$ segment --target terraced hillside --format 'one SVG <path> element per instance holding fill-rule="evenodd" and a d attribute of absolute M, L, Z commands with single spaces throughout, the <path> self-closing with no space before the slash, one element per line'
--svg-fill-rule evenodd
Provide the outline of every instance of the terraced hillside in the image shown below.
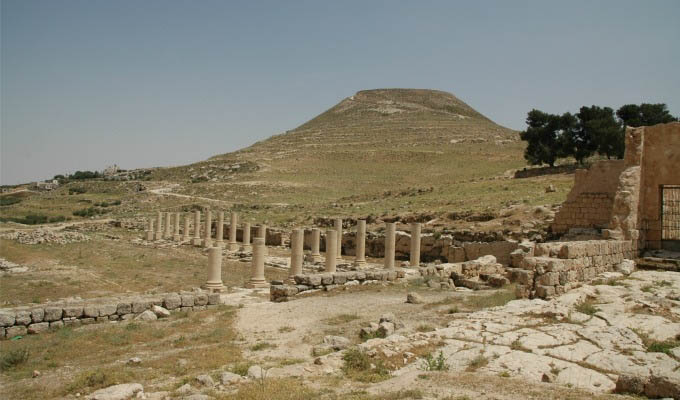
<path fill-rule="evenodd" d="M 107 200 L 122 187 L 128 188 L 121 195 L 127 213 L 143 214 L 159 207 L 171 211 L 210 203 L 207 199 L 215 199 L 214 206 L 238 209 L 245 218 L 276 224 L 307 222 L 318 216 L 365 216 L 404 215 L 423 213 L 442 215 L 453 212 L 498 210 L 512 204 L 553 204 L 563 201 L 571 183 L 571 176 L 557 176 L 516 180 L 509 178 L 508 171 L 526 166 L 522 155 L 524 147 L 517 132 L 498 125 L 453 95 L 442 91 L 415 89 L 377 89 L 361 91 L 344 99 L 325 112 L 296 128 L 236 152 L 217 155 L 207 160 L 189 165 L 169 168 L 155 168 L 142 184 L 155 192 L 136 192 L 132 183 L 100 182 L 87 193 L 104 192 Z M 550 183 L 557 187 L 557 192 L 545 193 L 544 187 Z M 58 210 L 53 200 L 49 210 Z M 30 201 L 22 204 L 28 213 Z M 56 198 L 70 201 L 74 196 Z M 160 197 L 159 192 L 173 194 Z M 72 205 L 64 209 L 83 206 Z"/>

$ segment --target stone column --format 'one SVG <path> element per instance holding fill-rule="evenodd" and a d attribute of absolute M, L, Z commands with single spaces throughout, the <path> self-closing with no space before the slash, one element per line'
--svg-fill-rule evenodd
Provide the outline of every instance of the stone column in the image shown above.
<path fill-rule="evenodd" d="M 155 238 L 157 240 L 161 240 L 162 238 L 163 233 L 162 228 L 162 223 L 163 215 L 161 211 L 158 211 L 157 214 L 157 219 L 156 217 L 157 225 L 156 229 Z"/>
<path fill-rule="evenodd" d="M 217 215 L 216 239 L 215 247 L 216 246 L 223 249 L 224 246 L 223 236 L 224 228 L 224 213 L 223 211 L 219 211 Z"/>
<path fill-rule="evenodd" d="M 337 256 L 337 231 L 334 229 L 329 229 L 326 233 L 326 247 L 325 268 L 325 272 L 333 273 L 336 272 Z"/>
<path fill-rule="evenodd" d="M 395 251 L 396 229 L 396 223 L 386 223 L 385 245 L 384 267 L 387 269 L 393 269 L 395 266 Z"/>
<path fill-rule="evenodd" d="M 179 212 L 178 212 L 176 213 L 175 214 L 175 221 L 173 239 L 175 242 L 179 242 L 181 240 L 180 231 L 180 217 L 181 217 Z"/>
<path fill-rule="evenodd" d="M 165 226 L 164 235 L 163 235 L 165 239 L 172 239 L 172 213 L 166 211 L 165 216 L 165 222 L 166 220 Z"/>
<path fill-rule="evenodd" d="M 190 235 L 189 237 L 190 219 L 190 214 L 186 214 L 184 220 L 184 230 L 182 240 L 182 242 L 186 242 L 189 241 Z"/>
<path fill-rule="evenodd" d="M 150 218 L 148 228 L 145 233 L 146 233 L 145 239 L 148 241 L 153 241 L 154 239 L 154 219 L 152 218 Z"/>
<path fill-rule="evenodd" d="M 222 258 L 222 253 L 221 248 L 216 246 L 209 248 L 208 253 L 208 278 L 206 283 L 204 286 L 206 289 L 212 292 L 221 292 L 224 288 L 221 276 Z"/>
<path fill-rule="evenodd" d="M 257 235 L 257 237 L 263 238 L 265 242 L 265 249 L 264 251 L 265 257 L 268 253 L 268 251 L 266 247 L 266 234 L 267 228 L 265 224 L 261 224 L 258 228 Z"/>
<path fill-rule="evenodd" d="M 320 228 L 313 228 L 311 232 L 311 236 L 312 240 L 311 245 L 311 253 L 308 258 L 308 260 L 314 263 L 319 262 L 323 259 L 320 253 Z"/>
<path fill-rule="evenodd" d="M 334 227 L 337 232 L 336 246 L 337 256 L 337 261 L 340 262 L 342 261 L 342 228 L 343 230 L 342 223 L 342 219 L 340 218 L 336 218 L 334 222 Z"/>
<path fill-rule="evenodd" d="M 410 254 L 410 267 L 419 267 L 420 263 L 420 258 L 421 236 L 421 223 L 411 223 L 411 231 Z"/>
<path fill-rule="evenodd" d="M 212 224 L 212 213 L 210 209 L 206 210 L 205 230 L 204 234 L 203 247 L 206 248 L 212 247 L 212 230 L 211 232 Z"/>
<path fill-rule="evenodd" d="M 251 241 L 250 239 L 251 227 L 249 222 L 247 222 L 243 224 L 243 237 L 241 251 L 245 252 L 249 252 L 252 251 L 252 247 L 250 243 Z"/>
<path fill-rule="evenodd" d="M 360 267 L 366 265 L 365 254 L 366 228 L 366 220 L 360 219 L 357 222 L 357 226 L 355 255 L 355 260 L 354 265 Z"/>
<path fill-rule="evenodd" d="M 230 225 L 228 251 L 237 251 L 239 248 L 236 238 L 237 234 L 238 214 L 235 212 L 231 212 Z"/>
<path fill-rule="evenodd" d="M 291 234 L 291 258 L 290 267 L 289 282 L 294 281 L 293 277 L 296 275 L 302 274 L 302 269 L 304 253 L 303 247 L 304 245 L 304 229 L 295 229 Z"/>
<path fill-rule="evenodd" d="M 264 271 L 265 253 L 266 246 L 262 237 L 256 237 L 253 241 L 252 270 L 252 275 L 250 280 L 245 286 L 249 288 L 264 288 L 269 286 L 265 279 Z"/>
<path fill-rule="evenodd" d="M 200 232 L 201 222 L 200 224 L 201 212 L 197 209 L 194 214 L 194 232 L 193 245 L 196 246 L 200 246 L 201 244 Z"/>

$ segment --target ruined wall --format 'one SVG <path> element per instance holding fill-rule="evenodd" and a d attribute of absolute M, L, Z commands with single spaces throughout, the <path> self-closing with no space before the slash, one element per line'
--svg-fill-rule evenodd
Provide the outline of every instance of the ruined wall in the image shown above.
<path fill-rule="evenodd" d="M 74 327 L 88 324 L 131 319 L 156 305 L 161 306 L 170 311 L 197 311 L 216 307 L 221 302 L 219 293 L 198 292 L 194 291 L 130 297 L 90 299 L 86 300 L 55 302 L 27 307 L 20 307 L 8 309 L 0 309 L 0 339 L 10 339 L 16 336 L 39 333 L 68 326 Z"/>
<path fill-rule="evenodd" d="M 607 240 L 595 240 L 591 241 L 554 242 L 535 245 L 534 256 L 524 257 L 519 268 L 509 268 L 511 280 L 517 282 L 517 297 L 532 298 L 548 298 L 565 293 L 571 289 L 592 280 L 598 275 L 604 272 L 613 271 L 616 265 L 633 255 L 634 251 L 631 241 Z"/>
<path fill-rule="evenodd" d="M 642 155 L 641 172 L 641 185 L 639 207 L 639 215 L 644 233 L 644 239 L 648 248 L 660 248 L 661 232 L 661 223 L 660 219 L 661 211 L 661 185 L 680 185 L 680 121 L 675 123 L 661 124 L 649 127 L 639 128 L 643 130 L 643 139 L 644 143 Z"/>
<path fill-rule="evenodd" d="M 624 168 L 624 160 L 607 160 L 594 163 L 588 170 L 580 169 L 575 172 L 574 184 L 566 200 L 556 215 L 551 227 L 553 232 L 560 233 L 566 232 L 571 228 L 606 228 L 610 221 L 619 176 Z"/>

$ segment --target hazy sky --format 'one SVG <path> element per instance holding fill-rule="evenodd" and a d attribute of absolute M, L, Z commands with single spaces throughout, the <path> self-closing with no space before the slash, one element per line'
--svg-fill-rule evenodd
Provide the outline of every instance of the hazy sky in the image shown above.
<path fill-rule="evenodd" d="M 599 104 L 617 107 L 624 103 L 666 102 L 674 115 L 680 115 L 680 1 L 368 1 L 249 1 L 1 0 L 1 100 L 0 183 L 9 184 L 47 178 L 76 170 L 99 170 L 114 163 L 127 168 L 186 164 L 231 151 L 293 128 L 361 89 L 397 87 L 438 89 L 451 92 L 498 123 L 521 131 L 527 111 L 533 107 L 552 112 L 576 111 L 581 105 Z"/>

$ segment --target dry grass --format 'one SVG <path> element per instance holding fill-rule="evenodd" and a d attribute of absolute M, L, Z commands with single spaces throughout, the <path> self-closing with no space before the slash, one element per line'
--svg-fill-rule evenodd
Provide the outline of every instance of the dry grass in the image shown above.
<path fill-rule="evenodd" d="M 135 382 L 172 382 L 242 361 L 240 350 L 233 342 L 236 336 L 232 328 L 235 313 L 233 308 L 224 306 L 218 309 L 187 314 L 173 313 L 170 318 L 149 323 L 136 322 L 92 325 L 75 329 L 67 328 L 38 335 L 31 335 L 17 341 L 0 341 L 0 353 L 5 354 L 24 348 L 30 348 L 28 359 L 3 373 L 3 379 L 6 383 L 0 389 L 0 397 L 7 398 L 37 399 L 58 398 L 71 393 L 87 392 L 116 383 Z M 143 362 L 137 366 L 129 365 L 125 363 L 131 356 L 139 356 Z M 42 377 L 35 379 L 30 378 L 33 370 L 41 371 Z M 178 363 L 179 359 L 191 360 L 182 366 Z"/>

